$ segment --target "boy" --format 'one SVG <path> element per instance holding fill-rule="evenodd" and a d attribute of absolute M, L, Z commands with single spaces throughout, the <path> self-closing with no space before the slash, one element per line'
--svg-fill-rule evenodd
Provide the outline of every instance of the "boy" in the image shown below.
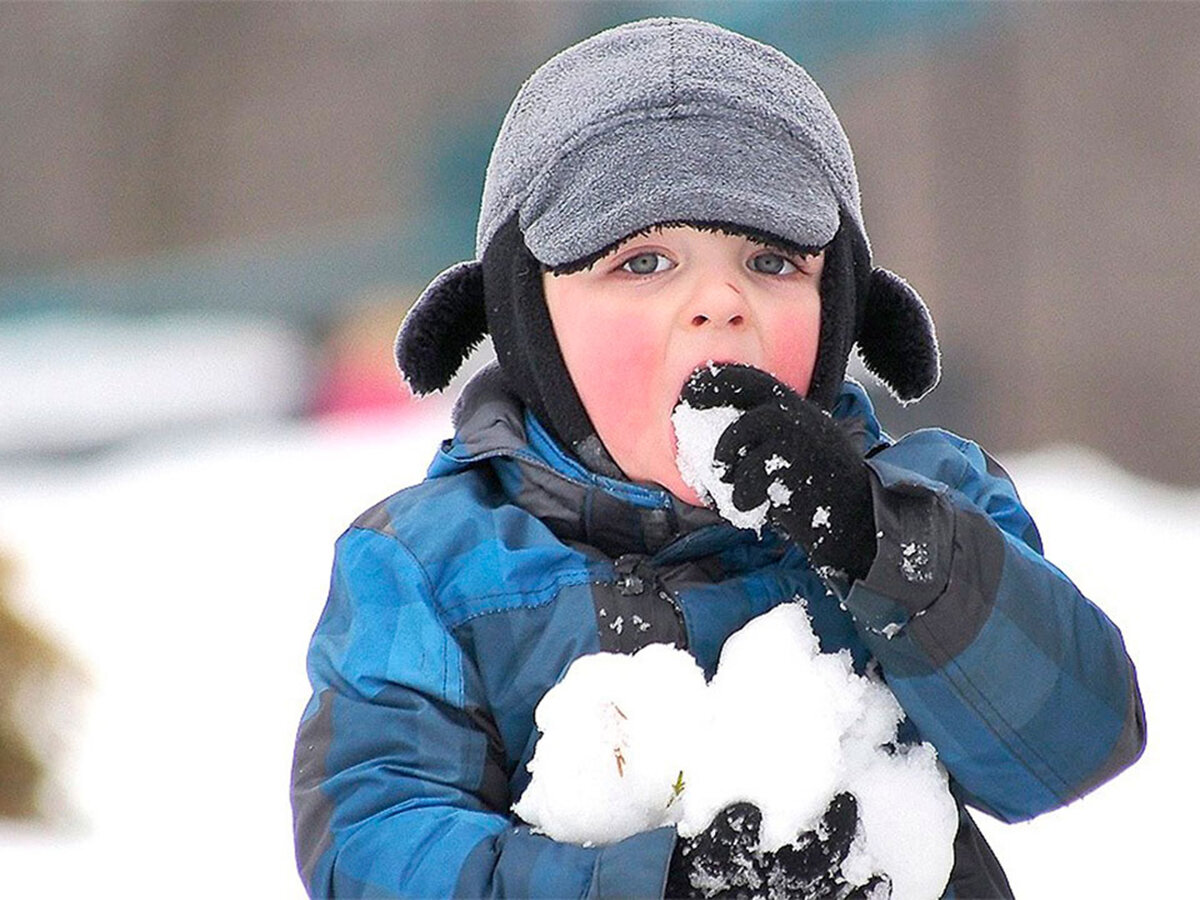
<path fill-rule="evenodd" d="M 965 809 L 968 805 L 1014 822 L 1073 801 L 1134 761 L 1143 749 L 1144 723 L 1135 675 L 1116 628 L 1041 556 L 1040 537 L 1003 470 L 974 444 L 941 431 L 922 431 L 894 442 L 881 432 L 864 391 L 844 376 L 851 347 L 902 402 L 919 399 L 938 379 L 937 345 L 924 303 L 902 279 L 871 266 L 850 146 L 824 95 L 801 68 L 778 51 L 706 23 L 678 19 L 635 22 L 592 37 L 551 59 L 523 85 L 500 131 L 487 172 L 474 260 L 446 270 L 420 298 L 397 336 L 397 360 L 415 391 L 441 390 L 486 332 L 499 357 L 462 390 L 453 440 L 444 444 L 424 481 L 369 510 L 339 539 L 329 600 L 309 650 L 314 694 L 300 726 L 292 781 L 297 847 L 303 879 L 313 896 L 727 896 L 888 897 L 888 873 L 851 885 L 839 873 L 857 823 L 853 796 L 835 797 L 819 827 L 773 854 L 757 849 L 756 810 L 735 804 L 692 840 L 664 828 L 600 848 L 559 844 L 512 819 L 537 737 L 532 711 L 576 657 L 601 650 L 630 652 L 655 641 L 686 648 L 711 676 L 722 642 L 751 618 L 783 602 L 804 601 L 825 652 L 849 649 L 859 670 L 875 663 L 907 714 L 905 737 L 935 745 L 961 812 L 946 897 L 1011 897 L 1005 875 Z M 766 506 L 769 526 L 760 533 L 726 523 L 678 473 L 671 413 L 682 401 L 694 408 L 732 404 L 745 413 L 719 439 L 713 460 L 740 511 Z"/>

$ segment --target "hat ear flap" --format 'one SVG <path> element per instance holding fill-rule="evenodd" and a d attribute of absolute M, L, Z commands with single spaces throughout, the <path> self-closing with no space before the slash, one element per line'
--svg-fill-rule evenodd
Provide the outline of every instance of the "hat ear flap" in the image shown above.
<path fill-rule="evenodd" d="M 857 338 L 860 355 L 866 368 L 886 385 L 899 402 L 906 404 L 919 400 L 935 387 L 940 377 L 940 356 L 932 318 L 923 300 L 909 284 L 897 275 L 883 268 L 874 268 L 871 274 Z"/>
<path fill-rule="evenodd" d="M 431 282 L 406 315 L 397 335 L 394 349 L 397 365 L 414 393 L 421 395 L 444 389 L 450 382 L 465 360 L 488 333 L 484 300 L 482 265 L 477 260 L 459 263 L 444 271 Z"/>

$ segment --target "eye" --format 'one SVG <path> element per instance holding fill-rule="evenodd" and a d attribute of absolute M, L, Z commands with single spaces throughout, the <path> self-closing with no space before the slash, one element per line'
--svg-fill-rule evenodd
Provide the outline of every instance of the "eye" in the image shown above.
<path fill-rule="evenodd" d="M 747 262 L 747 266 L 753 271 L 761 274 L 776 275 L 786 275 L 797 271 L 797 266 L 781 254 L 771 251 L 765 251 L 755 255 Z"/>
<path fill-rule="evenodd" d="M 636 275 L 647 275 L 663 271 L 673 267 L 673 263 L 666 257 L 656 251 L 647 251 L 636 254 L 625 261 L 620 268 Z"/>

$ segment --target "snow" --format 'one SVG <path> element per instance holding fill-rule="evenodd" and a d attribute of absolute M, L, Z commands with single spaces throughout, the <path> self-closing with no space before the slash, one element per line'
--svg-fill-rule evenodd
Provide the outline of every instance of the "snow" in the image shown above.
<path fill-rule="evenodd" d="M 768 502 L 772 508 L 776 508 L 785 506 L 789 504 L 793 493 L 781 480 L 775 480 L 768 486 L 767 491 Z"/>
<path fill-rule="evenodd" d="M 826 528 L 830 528 L 830 519 L 831 511 L 829 507 L 825 506 L 817 506 L 812 517 L 811 526 L 814 529 L 822 527 Z"/>
<path fill-rule="evenodd" d="M 89 668 L 90 690 L 65 764 L 75 814 L 54 827 L 0 825 L 0 862 L 6 897 L 74 897 L 105 889 L 130 897 L 197 897 L 303 897 L 292 859 L 288 783 L 295 725 L 309 694 L 302 660 L 324 599 L 334 538 L 354 516 L 400 486 L 418 480 L 448 427 L 444 407 L 424 421 L 332 429 L 303 424 L 249 428 L 184 443 L 167 440 L 91 464 L 0 469 L 0 544 L 19 560 L 24 604 Z M 1138 669 L 1148 716 L 1150 744 L 1141 762 L 1078 803 L 1023 825 L 1006 825 L 976 815 L 1022 898 L 1174 896 L 1187 891 L 1192 816 L 1200 803 L 1194 757 L 1194 675 L 1189 646 L 1178 636 L 1200 598 L 1186 568 L 1200 543 L 1200 491 L 1175 491 L 1135 478 L 1085 450 L 1061 448 L 1001 459 L 1039 523 L 1049 557 L 1120 625 Z"/>
<path fill-rule="evenodd" d="M 245 316 L 187 313 L 129 320 L 104 315 L 40 316 L 3 324 L 0 338 L 0 454 L 86 451 L 150 433 L 188 427 L 251 421 L 300 409 L 306 398 L 307 384 L 298 374 L 307 371 L 309 351 L 299 331 L 278 322 Z"/>
<path fill-rule="evenodd" d="M 778 470 L 791 467 L 791 462 L 776 454 L 766 460 L 764 466 L 767 474 L 772 474 Z"/>
<path fill-rule="evenodd" d="M 926 900 L 942 893 L 952 865 L 957 811 L 932 747 L 924 745 L 890 753 L 903 711 L 884 683 L 854 674 L 848 653 L 821 654 L 802 603 L 783 605 L 753 620 L 727 641 L 710 685 L 688 653 L 666 645 L 652 645 L 631 656 L 603 652 L 578 659 L 537 707 L 536 720 L 541 734 L 530 768 L 533 779 L 513 810 L 540 831 L 562 841 L 604 845 L 653 828 L 674 824 L 685 837 L 704 831 L 718 811 L 738 801 L 752 801 L 762 812 L 761 847 L 772 851 L 815 827 L 835 794 L 848 790 L 858 799 L 863 827 L 842 870 L 854 883 L 863 884 L 881 870 L 891 875 L 893 900 Z"/>
<path fill-rule="evenodd" d="M 697 496 L 713 505 L 724 518 L 737 527 L 754 530 L 760 533 L 766 522 L 767 513 L 772 501 L 770 497 L 759 506 L 747 511 L 739 510 L 732 501 L 733 486 L 721 480 L 725 467 L 713 462 L 716 445 L 727 427 L 739 419 L 743 412 L 733 407 L 724 406 L 696 409 L 685 401 L 675 407 L 672 416 L 677 445 L 677 464 L 684 482 L 695 491 Z"/>
<path fill-rule="evenodd" d="M 581 844 L 605 844 L 679 820 L 685 805 L 674 800 L 689 798 L 692 773 L 678 750 L 695 737 L 705 706 L 706 683 L 701 669 L 690 656 L 668 645 L 654 644 L 631 656 L 605 653 L 586 656 L 574 662 L 560 683 L 541 700 L 534 715 L 542 735 L 529 767 L 534 777 L 513 811 L 555 839 Z M 674 787 L 682 776 L 689 789 L 677 794 Z"/>
<path fill-rule="evenodd" d="M 931 581 L 933 576 L 928 567 L 930 561 L 928 544 L 924 542 L 911 542 L 901 545 L 901 558 L 899 564 L 901 572 L 906 580 L 913 583 L 923 583 Z"/>
<path fill-rule="evenodd" d="M 726 467 L 714 461 L 715 449 L 724 431 L 745 413 L 731 405 L 697 409 L 684 400 L 676 406 L 672 414 L 677 449 L 676 464 L 685 483 L 705 502 L 716 508 L 720 515 L 735 526 L 760 533 L 766 522 L 769 509 L 788 506 L 794 493 L 781 479 L 775 479 L 767 486 L 765 502 L 750 510 L 741 510 L 732 502 L 733 486 L 721 480 Z M 764 461 L 764 470 L 768 475 L 789 467 L 791 463 L 777 454 Z M 814 527 L 821 524 L 828 528 L 828 509 L 819 523 L 814 517 Z"/>
<path fill-rule="evenodd" d="M 74 802 L 52 829 L 0 826 L 0 862 L 6 898 L 88 896 L 100 885 L 129 897 L 188 897 L 303 897 L 292 854 L 288 784 L 294 731 L 309 694 L 304 667 L 305 649 L 325 599 L 334 539 L 358 513 L 405 484 L 419 481 L 448 425 L 444 414 L 408 431 L 377 424 L 369 430 L 302 425 L 259 427 L 181 446 L 164 442 L 86 466 L 24 470 L 19 479 L 0 474 L 0 547 L 15 557 L 22 573 L 17 586 L 31 616 L 48 627 L 87 670 L 90 687 L 69 756 L 65 787 Z"/>

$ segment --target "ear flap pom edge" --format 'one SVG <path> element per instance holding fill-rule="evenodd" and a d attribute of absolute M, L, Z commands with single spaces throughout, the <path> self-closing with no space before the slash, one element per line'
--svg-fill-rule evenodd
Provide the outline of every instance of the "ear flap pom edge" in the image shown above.
<path fill-rule="evenodd" d="M 875 267 L 871 274 L 865 309 L 857 340 L 860 356 L 865 367 L 888 388 L 897 401 L 904 405 L 916 402 L 929 393 L 940 380 L 940 353 L 932 318 L 922 298 L 904 279 L 889 270 Z"/>
<path fill-rule="evenodd" d="M 446 388 L 466 359 L 488 333 L 484 300 L 482 266 L 478 260 L 456 263 L 438 275 L 422 293 L 406 315 L 398 331 L 394 347 L 396 363 L 405 380 L 416 395 L 423 396 Z"/>

